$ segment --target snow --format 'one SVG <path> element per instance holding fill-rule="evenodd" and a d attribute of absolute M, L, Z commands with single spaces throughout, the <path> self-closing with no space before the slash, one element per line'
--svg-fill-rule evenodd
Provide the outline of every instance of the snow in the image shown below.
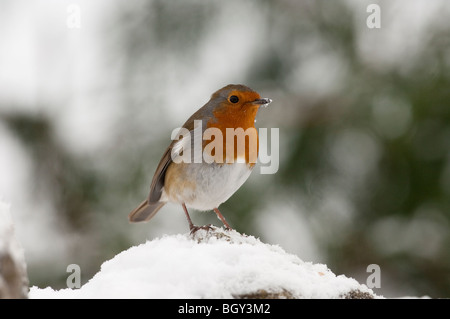
<path fill-rule="evenodd" d="M 10 211 L 10 205 L 0 200 L 0 298 L 20 298 L 26 296 L 26 289 L 28 285 L 28 280 L 26 274 L 26 266 L 23 248 L 22 247 L 16 237 L 12 217 Z"/>
<path fill-rule="evenodd" d="M 15 262 L 20 264 L 23 269 L 26 269 L 24 254 L 23 249 L 16 237 L 14 228 L 13 221 L 10 211 L 10 204 L 5 203 L 0 200 L 0 255 L 5 254 L 10 254 Z"/>
<path fill-rule="evenodd" d="M 100 271 L 90 280 L 78 289 L 68 289 L 55 290 L 49 287 L 45 288 L 30 287 L 29 298 L 236 298 L 263 292 L 273 294 L 279 294 L 283 297 L 306 298 L 342 298 L 349 293 L 357 291 L 378 298 L 367 286 L 359 284 L 356 280 L 341 275 L 337 276 L 324 265 L 305 262 L 296 256 L 286 252 L 279 246 L 266 244 L 254 237 L 214 227 L 211 231 L 199 230 L 194 235 L 186 234 L 164 236 L 130 248 L 102 264 Z"/>

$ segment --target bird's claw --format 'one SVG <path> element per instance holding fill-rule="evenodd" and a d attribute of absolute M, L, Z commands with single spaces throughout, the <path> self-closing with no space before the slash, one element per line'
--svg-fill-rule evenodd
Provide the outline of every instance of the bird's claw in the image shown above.
<path fill-rule="evenodd" d="M 212 232 L 213 228 L 211 224 L 207 224 L 209 225 L 200 226 L 192 225 L 190 228 L 190 233 L 191 235 L 195 234 L 198 230 L 203 229 L 201 230 L 206 230 L 207 232 L 211 230 Z"/>

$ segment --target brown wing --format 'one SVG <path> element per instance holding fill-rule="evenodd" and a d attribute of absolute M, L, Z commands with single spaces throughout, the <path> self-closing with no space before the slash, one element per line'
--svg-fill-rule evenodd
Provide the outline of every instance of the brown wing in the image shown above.
<path fill-rule="evenodd" d="M 163 186 L 164 188 L 165 174 L 168 167 L 172 162 L 171 154 L 173 146 L 179 140 L 175 138 L 166 150 L 159 163 L 152 180 L 150 188 L 150 192 L 148 198 L 145 200 L 129 214 L 129 222 L 140 222 L 149 220 L 158 212 L 160 208 L 164 206 L 165 202 L 160 202 Z M 194 129 L 194 120 L 201 117 L 200 114 L 203 108 L 201 108 L 189 118 L 183 126 L 190 131 Z M 203 129 L 205 129 L 204 125 Z"/>
<path fill-rule="evenodd" d="M 159 163 L 152 180 L 148 201 L 150 203 L 155 203 L 159 201 L 161 197 L 162 191 L 163 186 L 164 188 L 164 183 L 165 175 L 167 168 L 172 161 L 171 156 L 171 151 L 174 143 L 172 142 L 165 152 Z"/>
<path fill-rule="evenodd" d="M 129 214 L 129 222 L 139 222 L 146 221 L 150 220 L 165 203 L 159 201 L 162 193 L 162 189 L 164 186 L 165 173 L 168 167 L 172 161 L 170 156 L 173 143 L 171 143 L 165 152 L 159 163 L 154 175 L 152 181 L 148 198 L 145 200 L 135 209 Z"/>
<path fill-rule="evenodd" d="M 172 149 L 175 143 L 178 142 L 178 138 L 172 141 L 172 142 L 166 150 L 161 160 L 160 161 L 155 173 L 151 184 L 150 191 L 148 199 L 149 203 L 155 203 L 159 201 L 164 185 L 165 174 L 168 166 L 172 163 L 171 155 Z M 194 120 L 200 117 L 199 113 L 203 110 L 201 108 L 188 119 L 184 124 L 182 128 L 186 129 L 192 133 L 194 129 Z M 203 130 L 205 130 L 205 125 L 203 125 Z M 190 137 L 193 138 L 193 136 Z"/>
<path fill-rule="evenodd" d="M 149 203 L 155 203 L 159 201 L 164 185 L 165 174 L 168 166 L 172 163 L 171 155 L 172 149 L 175 143 L 178 142 L 178 138 L 175 138 L 166 150 L 162 158 L 159 163 L 153 178 L 150 189 L 150 193 L 148 199 Z M 194 129 L 194 124 L 196 119 L 202 118 L 205 107 L 205 105 L 196 112 L 186 121 L 182 127 L 192 133 Z M 202 124 L 203 128 L 203 132 L 206 129 L 205 120 Z M 193 138 L 192 134 L 191 138 Z"/>

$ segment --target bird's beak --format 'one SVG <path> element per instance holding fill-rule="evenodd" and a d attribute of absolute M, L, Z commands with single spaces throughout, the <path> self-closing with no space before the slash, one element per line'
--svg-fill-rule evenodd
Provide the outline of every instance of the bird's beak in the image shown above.
<path fill-rule="evenodd" d="M 268 98 L 262 98 L 260 99 L 255 99 L 257 100 L 253 101 L 253 104 L 257 104 L 259 105 L 266 106 L 272 102 L 272 100 Z"/>

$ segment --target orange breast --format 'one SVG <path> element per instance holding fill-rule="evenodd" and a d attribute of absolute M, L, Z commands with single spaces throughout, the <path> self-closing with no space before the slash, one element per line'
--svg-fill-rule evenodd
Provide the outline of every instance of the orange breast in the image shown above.
<path fill-rule="evenodd" d="M 207 123 L 207 128 L 216 128 L 220 130 L 222 134 L 223 140 L 222 157 L 219 153 L 213 154 L 219 163 L 221 158 L 223 163 L 239 162 L 245 160 L 252 168 L 255 164 L 257 159 L 259 147 L 257 130 L 254 125 L 256 115 L 259 107 L 258 105 L 247 104 L 242 107 L 232 107 L 228 105 L 220 107 L 213 111 L 214 119 Z M 211 141 L 204 141 L 204 147 L 210 142 Z"/>

